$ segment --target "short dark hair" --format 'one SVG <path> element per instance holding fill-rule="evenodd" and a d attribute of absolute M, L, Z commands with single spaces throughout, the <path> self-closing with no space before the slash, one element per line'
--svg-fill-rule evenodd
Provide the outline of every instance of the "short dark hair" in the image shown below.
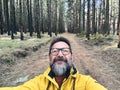
<path fill-rule="evenodd" d="M 52 46 L 56 43 L 61 41 L 64 42 L 69 46 L 71 54 L 72 54 L 72 52 L 71 45 L 69 40 L 63 37 L 58 37 L 54 39 L 53 39 L 50 45 L 49 50 L 49 55 L 51 52 Z"/>

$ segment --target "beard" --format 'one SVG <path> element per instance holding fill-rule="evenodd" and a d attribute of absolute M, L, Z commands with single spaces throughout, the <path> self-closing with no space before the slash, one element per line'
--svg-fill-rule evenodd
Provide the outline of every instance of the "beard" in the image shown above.
<path fill-rule="evenodd" d="M 50 65 L 51 69 L 54 73 L 56 76 L 61 76 L 65 75 L 68 70 L 70 70 L 70 69 L 72 66 L 72 59 L 71 59 L 68 61 L 66 61 L 68 60 L 62 57 L 58 57 L 54 59 L 52 63 L 52 60 L 50 60 Z M 57 63 L 57 61 L 62 61 L 62 63 Z"/>

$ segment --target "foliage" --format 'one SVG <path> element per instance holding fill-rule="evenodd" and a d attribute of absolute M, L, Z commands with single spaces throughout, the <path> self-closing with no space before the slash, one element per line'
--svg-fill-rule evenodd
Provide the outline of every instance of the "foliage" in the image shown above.
<path fill-rule="evenodd" d="M 119 38 L 115 35 L 111 35 L 105 36 L 101 34 L 96 34 L 96 37 L 95 35 L 91 35 L 91 39 L 89 41 L 85 41 L 88 42 L 86 43 L 92 46 L 95 45 L 96 46 L 107 45 L 108 46 L 114 44 L 112 43 L 116 44 L 117 42 L 117 38 Z"/>
<path fill-rule="evenodd" d="M 81 31 L 81 32 L 76 34 L 76 36 L 80 37 L 84 37 L 86 35 L 86 31 Z"/>

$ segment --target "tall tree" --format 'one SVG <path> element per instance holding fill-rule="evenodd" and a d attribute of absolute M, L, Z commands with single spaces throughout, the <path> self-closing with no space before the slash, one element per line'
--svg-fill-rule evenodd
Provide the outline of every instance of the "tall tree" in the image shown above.
<path fill-rule="evenodd" d="M 2 7 L 2 0 L 0 0 L 0 34 L 3 34 L 3 20 Z"/>
<path fill-rule="evenodd" d="M 105 34 L 110 34 L 110 30 L 109 19 L 109 0 L 106 0 L 106 8 L 105 21 Z"/>
<path fill-rule="evenodd" d="M 51 27 L 51 0 L 47 0 L 47 17 L 48 15 L 47 19 L 47 23 L 48 27 L 47 26 L 48 32 L 48 36 L 49 34 L 51 38 L 52 34 Z"/>
<path fill-rule="evenodd" d="M 73 12 L 72 14 L 73 10 L 73 5 L 74 1 L 72 0 L 68 0 L 68 9 L 67 13 L 68 17 L 68 32 L 73 32 Z"/>
<path fill-rule="evenodd" d="M 9 9 L 8 4 L 8 0 L 3 0 L 4 4 L 5 17 L 6 23 L 6 27 L 8 28 L 6 28 L 8 32 L 8 35 L 11 35 L 10 30 L 10 20 L 9 11 L 8 7 Z"/>
<path fill-rule="evenodd" d="M 22 15 L 23 17 L 22 8 L 22 3 L 21 5 L 22 1 L 21 3 L 22 0 L 20 0 L 19 3 L 19 11 L 20 9 L 19 15 L 20 13 L 19 18 L 19 25 L 20 37 L 21 40 L 24 40 L 23 31 L 23 26 L 22 19 L 23 21 L 22 17 L 23 19 Z"/>
<path fill-rule="evenodd" d="M 34 11 L 35 16 L 34 14 L 35 18 L 35 31 L 37 31 L 37 38 L 41 38 L 40 29 L 40 11 L 39 13 L 40 8 L 39 4 L 39 0 L 35 0 L 34 5 L 35 10 L 34 8 L 35 13 Z"/>
<path fill-rule="evenodd" d="M 118 23 L 118 35 L 119 39 L 118 44 L 118 48 L 120 48 L 120 0 L 119 1 L 119 10 Z"/>
<path fill-rule="evenodd" d="M 87 13 L 87 26 L 86 37 L 89 41 L 90 37 L 90 0 L 87 0 L 87 10 L 88 8 Z"/>
<path fill-rule="evenodd" d="M 55 0 L 55 23 L 54 21 L 55 25 L 55 34 L 57 37 L 58 27 L 58 22 L 57 17 L 58 19 L 57 14 L 58 2 L 59 1 Z"/>
<path fill-rule="evenodd" d="M 79 31 L 81 34 L 81 28 L 82 30 L 81 23 L 81 17 L 82 15 L 81 10 L 82 12 L 81 8 L 82 4 L 81 6 L 81 0 L 79 0 Z"/>
<path fill-rule="evenodd" d="M 83 21 L 82 20 L 83 25 L 82 28 L 84 32 L 85 30 L 85 0 L 83 0 L 83 11 L 82 15 Z"/>
<path fill-rule="evenodd" d="M 14 0 L 10 0 L 10 23 L 11 35 L 11 39 L 14 39 L 14 34 L 16 31 L 16 23 L 15 10 L 15 4 L 14 6 L 15 2 Z"/>
<path fill-rule="evenodd" d="M 100 28 L 101 30 L 101 23 L 102 25 L 101 21 L 102 9 L 102 0 L 101 0 L 99 4 L 100 4 L 99 8 L 98 19 L 98 33 L 102 32 L 101 31 Z"/>
<path fill-rule="evenodd" d="M 58 24 L 59 22 L 58 28 L 59 26 L 58 30 L 60 34 L 61 33 L 65 32 L 65 28 L 64 24 L 65 26 L 64 17 L 64 10 L 65 12 L 64 7 L 64 1 L 61 0 L 60 2 L 59 11 L 59 17 Z"/>
<path fill-rule="evenodd" d="M 27 27 L 28 23 L 27 20 L 28 22 L 27 18 L 28 20 L 27 15 L 28 17 L 27 12 L 27 4 L 26 6 L 27 0 L 21 0 L 22 2 L 22 19 L 23 31 L 24 32 L 26 33 L 27 31 Z"/>
<path fill-rule="evenodd" d="M 105 0 L 101 0 L 102 5 L 101 8 L 102 13 L 101 14 L 101 18 L 100 23 L 101 21 L 100 33 L 102 34 L 106 34 L 106 28 L 105 30 L 106 26 L 105 28 L 106 21 L 105 23 L 106 10 L 106 6 L 105 8 L 106 5 Z"/>
<path fill-rule="evenodd" d="M 79 23 L 79 11 L 78 13 L 79 9 L 79 2 L 80 1 L 76 0 L 74 4 L 74 24 L 73 22 L 74 26 L 73 24 L 74 28 L 74 33 L 78 33 Z"/>
<path fill-rule="evenodd" d="M 40 28 L 41 30 L 44 35 L 44 30 L 45 32 L 44 27 L 44 19 L 43 10 L 44 12 L 43 7 L 43 0 L 40 0 L 40 10 L 41 8 L 40 16 L 41 20 L 40 25 L 41 23 Z"/>
<path fill-rule="evenodd" d="M 95 0 L 91 0 L 93 1 L 92 4 L 92 33 L 95 34 L 96 34 L 96 30 L 97 32 L 96 28 L 95 17 L 96 16 L 95 13 L 96 6 L 95 8 L 96 3 Z"/>
<path fill-rule="evenodd" d="M 27 0 L 27 4 L 28 16 L 28 27 L 30 34 L 31 38 L 33 34 L 33 26 L 32 13 L 32 5 L 31 0 Z"/>

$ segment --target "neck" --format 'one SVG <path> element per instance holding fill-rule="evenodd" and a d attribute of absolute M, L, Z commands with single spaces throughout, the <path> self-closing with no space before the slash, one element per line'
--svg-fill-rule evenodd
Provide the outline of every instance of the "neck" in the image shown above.
<path fill-rule="evenodd" d="M 67 77 L 65 76 L 55 76 L 55 79 L 59 86 L 60 87 L 61 86 L 64 79 L 65 78 Z"/>

